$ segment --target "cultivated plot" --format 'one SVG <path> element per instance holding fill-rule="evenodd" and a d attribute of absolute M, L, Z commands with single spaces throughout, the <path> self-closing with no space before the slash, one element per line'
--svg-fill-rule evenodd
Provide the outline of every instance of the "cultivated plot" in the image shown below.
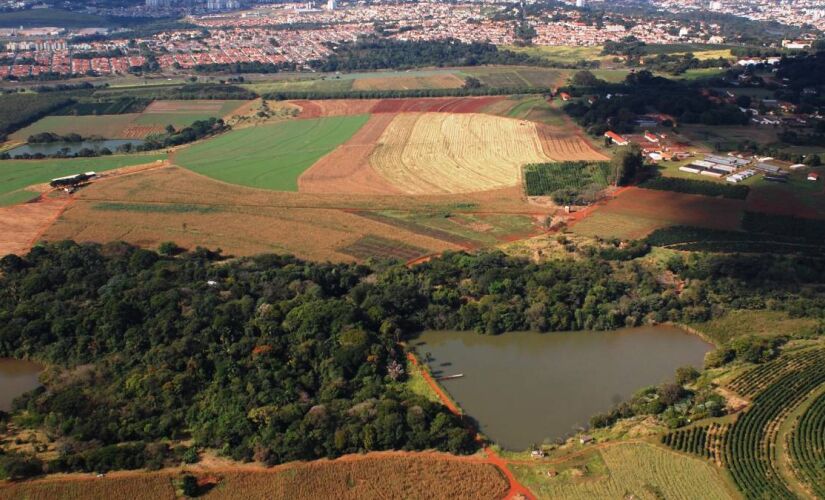
<path fill-rule="evenodd" d="M 236 130 L 186 148 L 176 154 L 175 163 L 199 173 L 226 182 L 260 188 L 290 191 L 298 191 L 297 179 L 304 171 L 319 159 L 347 140 L 368 121 L 368 115 L 358 115 L 305 120 L 291 120 L 270 125 Z"/>
<path fill-rule="evenodd" d="M 534 123 L 479 114 L 404 113 L 397 115 L 384 132 L 370 159 L 372 166 L 385 178 L 403 192 L 411 194 L 460 193 L 488 190 L 518 185 L 521 166 L 527 163 L 537 163 L 551 160 L 543 151 Z"/>

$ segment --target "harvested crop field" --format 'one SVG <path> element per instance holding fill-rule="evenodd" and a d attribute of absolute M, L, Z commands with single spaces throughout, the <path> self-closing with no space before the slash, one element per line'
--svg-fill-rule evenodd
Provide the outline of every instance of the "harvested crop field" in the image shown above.
<path fill-rule="evenodd" d="M 315 163 L 298 178 L 298 191 L 308 193 L 371 194 L 397 194 L 401 192 L 370 166 L 369 158 L 384 131 L 394 118 L 392 114 L 375 114 L 347 142 L 341 145 Z"/>
<path fill-rule="evenodd" d="M 180 151 L 175 158 L 176 163 L 204 175 L 226 182 L 260 188 L 291 191 L 298 190 L 297 178 L 318 160 L 349 139 L 367 122 L 368 117 L 364 115 L 340 117 L 330 117 L 308 120 L 291 120 L 268 125 L 235 130 L 203 142 L 192 145 Z"/>
<path fill-rule="evenodd" d="M 21 254 L 26 253 L 41 235 L 69 204 L 70 198 L 64 195 L 56 195 L 51 197 L 45 197 L 37 201 L 4 207 L 0 207 L 0 257 L 10 253 Z"/>
<path fill-rule="evenodd" d="M 735 230 L 739 229 L 745 205 L 744 201 L 638 188 L 626 188 L 615 197 L 593 211 L 591 215 L 575 223 L 572 228 L 574 232 L 584 235 L 610 238 L 635 239 L 644 237 L 655 229 L 675 225 L 682 225 L 727 230 Z"/>
<path fill-rule="evenodd" d="M 358 79 L 353 82 L 352 90 L 395 90 L 428 89 L 459 88 L 463 86 L 464 80 L 452 74 L 446 73 L 426 76 L 406 76 L 384 77 L 374 77 Z"/>
<path fill-rule="evenodd" d="M 514 186 L 519 183 L 521 167 L 525 164 L 546 162 L 552 160 L 543 151 L 534 123 L 479 114 L 405 113 L 396 116 L 382 135 L 370 159 L 372 167 L 398 189 L 410 194 L 465 193 Z"/>
<path fill-rule="evenodd" d="M 236 499 L 242 491 L 242 497 L 249 500 L 264 499 L 335 498 L 341 500 L 371 498 L 439 499 L 445 498 L 490 500 L 504 498 L 508 489 L 507 482 L 495 467 L 472 459 L 440 454 L 405 454 L 389 452 L 347 457 L 333 461 L 323 460 L 305 463 L 287 464 L 270 469 L 254 466 L 225 467 L 214 470 L 196 465 L 189 469 L 203 484 L 215 484 L 211 489 L 198 497 L 210 500 Z M 0 485 L 0 499 L 26 498 L 33 500 L 50 500 L 56 498 L 106 498 L 114 500 L 173 500 L 177 498 L 174 485 L 178 476 L 176 472 L 114 472 L 103 478 L 81 475 Z"/>
<path fill-rule="evenodd" d="M 404 230 L 376 221 L 371 221 L 350 212 L 359 202 L 347 202 L 345 198 L 330 199 L 328 195 L 308 195 L 251 189 L 214 181 L 180 168 L 171 167 L 159 169 L 137 175 L 114 178 L 95 183 L 78 192 L 74 202 L 46 232 L 43 238 L 51 241 L 65 239 L 102 242 L 121 240 L 148 248 L 156 248 L 163 241 L 173 241 L 186 248 L 202 247 L 219 248 L 232 255 L 251 255 L 261 253 L 287 253 L 314 260 L 353 261 L 353 256 L 339 251 L 366 236 L 390 237 L 394 240 L 433 253 L 461 247 L 445 241 Z M 362 202 L 380 206 L 383 201 L 365 197 Z"/>
<path fill-rule="evenodd" d="M 426 255 L 427 251 L 425 249 L 387 238 L 371 235 L 367 235 L 348 245 L 339 249 L 339 251 L 345 254 L 350 255 L 360 260 L 375 259 L 394 259 L 404 261 L 408 261 Z"/>
<path fill-rule="evenodd" d="M 234 100 L 155 100 L 144 110 L 143 114 L 149 115 L 154 114 L 197 114 L 220 117 L 229 113 L 244 103 L 244 101 Z"/>
<path fill-rule="evenodd" d="M 564 129 L 560 127 L 553 127 L 546 125 L 539 125 L 537 128 L 542 147 L 546 155 L 556 161 L 592 161 L 609 160 L 607 156 L 593 148 L 591 144 L 576 130 Z"/>

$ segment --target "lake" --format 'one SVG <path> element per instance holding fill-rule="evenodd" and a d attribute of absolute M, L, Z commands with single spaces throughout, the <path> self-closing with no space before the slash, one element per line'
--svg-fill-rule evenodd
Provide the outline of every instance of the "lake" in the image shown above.
<path fill-rule="evenodd" d="M 32 155 L 39 153 L 46 155 L 52 155 L 57 153 L 63 148 L 68 148 L 70 154 L 74 154 L 84 148 L 95 150 L 99 150 L 105 147 L 114 153 L 118 147 L 124 144 L 131 143 L 133 147 L 143 144 L 145 141 L 137 139 L 122 140 L 120 139 L 109 139 L 100 141 L 64 142 L 39 143 L 35 144 L 25 144 L 14 148 L 8 151 L 9 155 L 13 158 L 17 155 L 31 154 Z"/>
<path fill-rule="evenodd" d="M 655 326 L 604 332 L 560 332 L 552 333 L 520 332 L 491 336 L 471 332 L 427 331 L 413 342 L 419 355 L 431 354 L 430 366 L 434 375 L 441 376 L 464 373 L 464 378 L 442 381 L 443 386 L 467 414 L 477 420 L 482 432 L 504 448 L 515 450 L 524 450 L 547 439 L 554 440 L 588 424 L 590 416 L 604 412 L 628 398 L 640 388 L 673 380 L 675 368 L 686 365 L 702 366 L 704 355 L 714 347 L 695 336 L 673 327 Z"/>
<path fill-rule="evenodd" d="M 4 358 L 0 358 L 0 411 L 10 411 L 13 399 L 39 386 L 38 375 L 44 369 L 41 365 L 27 361 Z"/>

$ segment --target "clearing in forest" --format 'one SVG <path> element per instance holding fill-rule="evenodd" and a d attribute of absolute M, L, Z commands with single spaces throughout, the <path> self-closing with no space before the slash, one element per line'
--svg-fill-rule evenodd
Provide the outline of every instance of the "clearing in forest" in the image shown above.
<path fill-rule="evenodd" d="M 534 123 L 479 114 L 404 113 L 396 116 L 384 132 L 370 158 L 371 165 L 385 178 L 403 192 L 410 194 L 464 193 L 489 190 L 518 185 L 523 164 L 544 162 L 552 160 L 544 153 Z"/>
<path fill-rule="evenodd" d="M 369 120 L 367 115 L 285 121 L 269 125 L 235 130 L 206 141 L 185 148 L 176 155 L 176 163 L 198 173 L 226 182 L 253 187 L 286 191 L 297 191 L 299 176 L 316 161 L 353 136 Z"/>

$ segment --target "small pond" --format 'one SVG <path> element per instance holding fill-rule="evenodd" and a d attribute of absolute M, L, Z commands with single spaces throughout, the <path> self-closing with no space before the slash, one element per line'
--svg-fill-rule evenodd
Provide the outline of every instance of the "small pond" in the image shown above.
<path fill-rule="evenodd" d="M 43 369 L 41 365 L 33 362 L 4 358 L 0 358 L 0 411 L 8 411 L 11 409 L 12 401 L 17 397 L 39 386 L 38 376 Z"/>
<path fill-rule="evenodd" d="M 95 151 L 107 148 L 114 153 L 119 146 L 130 143 L 135 147 L 144 143 L 145 141 L 137 139 L 108 139 L 99 141 L 65 142 L 38 143 L 36 144 L 25 144 L 14 148 L 8 151 L 9 155 L 13 158 L 18 155 L 22 155 L 29 154 L 33 155 L 39 153 L 45 155 L 53 155 L 65 148 L 68 150 L 68 154 L 74 154 L 82 149 L 87 148 Z"/>
<path fill-rule="evenodd" d="M 686 365 L 702 366 L 703 356 L 714 347 L 699 338 L 674 327 L 654 326 L 603 332 L 563 332 L 549 333 L 521 332 L 490 336 L 467 332 L 445 331 L 428 331 L 412 342 L 420 356 L 430 353 L 430 366 L 435 376 L 463 374 L 462 378 L 442 381 L 443 386 L 469 416 L 477 420 L 483 433 L 506 449 L 523 450 L 533 444 L 566 436 L 577 428 L 587 425 L 591 416 L 608 410 L 643 387 L 673 380 L 675 368 Z"/>

